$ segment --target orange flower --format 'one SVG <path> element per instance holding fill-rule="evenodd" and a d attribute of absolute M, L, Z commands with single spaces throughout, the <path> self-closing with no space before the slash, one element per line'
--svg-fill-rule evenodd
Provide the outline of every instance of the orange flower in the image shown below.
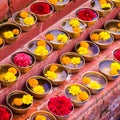
<path fill-rule="evenodd" d="M 46 42 L 44 40 L 40 40 L 37 42 L 37 46 L 46 46 Z"/>
<path fill-rule="evenodd" d="M 82 80 L 83 83 L 86 84 L 90 84 L 91 80 L 92 79 L 88 77 L 84 77 Z"/>
<path fill-rule="evenodd" d="M 18 35 L 19 33 L 19 29 L 14 29 L 11 31 L 15 34 L 13 35 Z"/>
<path fill-rule="evenodd" d="M 52 34 L 48 34 L 45 36 L 47 40 L 52 41 L 54 39 L 54 35 Z"/>
<path fill-rule="evenodd" d="M 38 80 L 34 78 L 30 78 L 32 79 L 29 79 L 28 84 L 31 86 L 29 87 L 34 87 L 38 85 Z"/>
<path fill-rule="evenodd" d="M 21 106 L 23 103 L 21 98 L 14 98 L 13 103 L 12 101 L 12 105 Z"/>
<path fill-rule="evenodd" d="M 93 41 L 98 41 L 99 39 L 99 34 L 93 34 L 92 33 L 91 38 Z"/>
<path fill-rule="evenodd" d="M 20 17 L 24 18 L 28 17 L 28 12 L 24 11 L 20 13 Z"/>
<path fill-rule="evenodd" d="M 100 0 L 100 2 L 99 0 L 100 4 L 106 3 L 106 0 Z"/>
<path fill-rule="evenodd" d="M 10 72 L 14 74 L 14 75 L 17 74 L 17 70 L 13 67 L 12 67 L 8 69 L 8 72 Z"/>
<path fill-rule="evenodd" d="M 55 5 L 57 4 L 58 0 L 49 0 L 49 2 Z"/>
<path fill-rule="evenodd" d="M 81 92 L 80 93 L 78 96 L 79 99 L 83 101 L 87 100 L 89 97 L 88 93 L 83 91 Z"/>
<path fill-rule="evenodd" d="M 55 72 L 58 68 L 58 66 L 56 65 L 51 65 L 50 70 L 50 71 L 54 71 Z"/>
<path fill-rule="evenodd" d="M 47 120 L 46 116 L 41 115 L 37 115 L 35 118 L 35 120 Z"/>
<path fill-rule="evenodd" d="M 118 23 L 118 27 L 120 27 L 120 23 Z"/>
<path fill-rule="evenodd" d="M 118 75 L 118 70 L 114 68 L 115 69 L 111 69 L 109 73 L 111 74 L 109 75 Z"/>
<path fill-rule="evenodd" d="M 61 62 L 64 64 L 68 64 L 72 61 L 71 60 L 69 57 L 65 56 L 61 59 Z"/>
<path fill-rule="evenodd" d="M 81 41 L 80 44 L 81 47 L 89 48 L 89 44 L 85 41 Z"/>
<path fill-rule="evenodd" d="M 0 39 L 0 45 L 4 44 L 3 43 L 3 39 L 1 37 Z"/>
<path fill-rule="evenodd" d="M 77 27 L 73 28 L 72 28 L 74 32 L 81 32 L 83 30 L 81 28 Z"/>

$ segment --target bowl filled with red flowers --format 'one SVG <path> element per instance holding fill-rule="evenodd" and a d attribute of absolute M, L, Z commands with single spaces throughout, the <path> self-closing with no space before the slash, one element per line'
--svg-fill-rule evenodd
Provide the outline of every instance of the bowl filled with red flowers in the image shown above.
<path fill-rule="evenodd" d="M 52 84 L 47 78 L 40 76 L 33 76 L 27 80 L 26 83 L 26 87 L 30 94 L 35 98 L 42 98 L 46 96 L 51 90 L 52 88 Z"/>
<path fill-rule="evenodd" d="M 61 65 L 56 63 L 52 63 L 46 66 L 45 67 L 43 71 L 44 76 L 51 81 L 53 85 L 58 85 L 63 84 L 66 79 L 67 79 L 68 73 L 67 69 Z"/>
<path fill-rule="evenodd" d="M 67 18 L 69 19 L 65 19 L 62 23 L 62 29 L 69 33 L 70 37 L 73 38 L 79 37 L 80 35 L 85 29 L 87 25 L 81 20 L 77 18 Z"/>
<path fill-rule="evenodd" d="M 31 114 L 29 120 L 57 120 L 54 115 L 49 112 L 44 110 L 39 110 L 41 111 L 37 111 Z"/>
<path fill-rule="evenodd" d="M 110 79 L 110 81 L 114 80 L 120 76 L 120 62 L 114 60 L 108 59 L 104 60 L 99 63 L 99 71 L 107 77 L 109 81 Z"/>
<path fill-rule="evenodd" d="M 20 35 L 22 30 L 21 29 L 19 26 L 13 23 L 11 23 L 5 22 L 7 23 L 2 23 L 0 26 L 0 39 L 1 37 L 4 41 L 5 40 L 6 43 L 9 44 L 10 44 L 16 40 Z"/>
<path fill-rule="evenodd" d="M 98 45 L 100 49 L 105 49 L 114 42 L 114 38 L 112 34 L 107 31 L 103 29 L 97 29 L 93 30 L 90 34 L 90 39 Z"/>
<path fill-rule="evenodd" d="M 38 1 L 33 3 L 30 5 L 30 11 L 36 15 L 38 19 L 38 21 L 44 21 L 53 13 L 54 9 L 54 7 L 50 4 L 46 2 L 42 2 Z"/>
<path fill-rule="evenodd" d="M 60 49 L 64 47 L 67 42 L 68 42 L 70 38 L 69 34 L 62 30 L 58 29 L 52 29 L 54 30 L 49 30 L 45 35 L 46 40 L 48 41 L 52 44 L 54 49 Z"/>
<path fill-rule="evenodd" d="M 120 62 L 120 48 L 118 48 L 114 50 L 113 53 L 113 59 L 119 62 Z"/>
<path fill-rule="evenodd" d="M 90 41 L 81 41 L 77 43 L 75 47 L 75 51 L 84 57 L 86 61 L 90 61 L 94 59 L 95 57 L 99 55 L 100 50 L 98 46 L 94 43 Z"/>
<path fill-rule="evenodd" d="M 0 120 L 13 120 L 13 113 L 12 112 L 7 106 L 0 104 Z"/>
<path fill-rule="evenodd" d="M 70 0 L 47 0 L 49 3 L 53 5 L 55 10 L 57 11 L 61 10 L 64 6 L 68 4 Z"/>
<path fill-rule="evenodd" d="M 112 35 L 113 33 L 114 39 L 120 39 L 120 20 L 114 19 L 106 21 L 104 25 L 105 29 L 111 33 Z"/>
<path fill-rule="evenodd" d="M 29 52 L 36 56 L 36 59 L 41 61 L 42 60 L 46 59 L 51 52 L 52 52 L 53 48 L 51 44 L 47 41 L 43 40 L 34 40 L 32 41 L 31 41 L 27 44 L 27 48 Z"/>
<path fill-rule="evenodd" d="M 76 15 L 79 19 L 84 21 L 87 25 L 88 27 L 92 25 L 99 19 L 99 15 L 98 12 L 91 8 L 81 8 L 76 11 Z"/>
<path fill-rule="evenodd" d="M 11 92 L 7 95 L 6 100 L 7 105 L 11 108 L 11 109 L 14 113 L 18 114 L 22 114 L 28 111 L 31 107 L 33 103 L 33 96 L 32 96 L 26 92 L 21 90 L 16 90 Z"/>
<path fill-rule="evenodd" d="M 5 40 L 1 37 L 0 38 L 0 49 L 2 49 L 3 48 L 5 44 Z"/>
<path fill-rule="evenodd" d="M 65 91 L 65 95 L 69 98 L 70 98 L 74 105 L 74 106 L 78 107 L 83 105 L 85 103 L 90 99 L 91 94 L 89 90 L 89 89 L 82 85 L 80 84 L 74 83 L 72 84 L 71 84 L 67 86 L 66 85 Z"/>
<path fill-rule="evenodd" d="M 0 67 L 0 79 L 1 85 L 5 87 L 12 86 L 20 77 L 20 70 L 16 67 L 10 64 L 1 64 Z"/>
<path fill-rule="evenodd" d="M 17 66 L 21 71 L 22 73 L 26 73 L 27 72 L 33 67 L 36 62 L 36 60 L 35 56 L 27 52 L 15 52 L 11 57 L 11 61 L 13 65 Z"/>
<path fill-rule="evenodd" d="M 36 18 L 35 14 L 25 11 L 17 11 L 19 12 L 15 12 L 12 17 L 14 23 L 18 25 L 22 28 L 23 31 L 27 31 L 31 29 L 32 26 L 33 28 L 33 26 L 37 21 L 37 16 Z"/>
<path fill-rule="evenodd" d="M 91 0 L 91 7 L 97 11 L 99 12 L 100 16 L 105 16 L 106 15 L 113 9 L 114 5 L 112 1 L 108 0 Z"/>
<path fill-rule="evenodd" d="M 67 69 L 69 73 L 75 73 L 79 72 L 80 69 L 84 67 L 85 63 L 85 61 L 83 57 L 79 54 L 74 52 L 65 52 L 67 53 L 63 53 L 60 57 L 60 63 Z"/>
<path fill-rule="evenodd" d="M 69 97 L 68 99 L 66 96 L 58 96 L 51 98 L 48 100 L 47 107 L 48 111 L 49 111 L 54 115 L 55 115 L 57 119 L 59 119 L 63 120 L 67 118 L 74 110 L 74 107 Z"/>
<path fill-rule="evenodd" d="M 107 83 L 107 78 L 102 74 L 98 72 L 93 71 L 89 71 L 89 72 L 84 73 L 82 77 L 82 84 L 86 86 L 90 91 L 92 94 L 96 94 L 100 92 L 106 87 Z"/>

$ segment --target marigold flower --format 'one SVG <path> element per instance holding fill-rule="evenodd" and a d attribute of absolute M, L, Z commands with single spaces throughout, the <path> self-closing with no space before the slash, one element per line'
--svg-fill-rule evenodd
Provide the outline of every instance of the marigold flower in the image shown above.
<path fill-rule="evenodd" d="M 51 65 L 50 67 L 50 71 L 55 71 L 53 72 L 57 71 L 58 67 L 57 65 Z"/>
<path fill-rule="evenodd" d="M 49 0 L 49 2 L 55 5 L 57 4 L 58 0 Z"/>
<path fill-rule="evenodd" d="M 99 33 L 99 37 L 104 40 L 107 40 L 111 38 L 109 37 L 111 37 L 109 33 L 105 31 Z"/>
<path fill-rule="evenodd" d="M 115 69 L 120 70 L 120 63 L 116 62 L 112 62 L 110 65 L 110 66 L 111 69 Z"/>
<path fill-rule="evenodd" d="M 85 41 L 81 41 L 80 44 L 81 47 L 89 48 L 89 44 Z"/>
<path fill-rule="evenodd" d="M 13 103 L 12 101 L 12 105 L 21 106 L 23 103 L 21 98 L 14 98 Z"/>
<path fill-rule="evenodd" d="M 71 85 L 68 90 L 70 90 L 68 92 L 73 95 L 78 95 L 81 91 L 80 87 L 77 85 Z"/>
<path fill-rule="evenodd" d="M 50 41 L 54 40 L 54 35 L 52 34 L 48 34 L 44 37 L 46 37 L 46 39 Z"/>
<path fill-rule="evenodd" d="M 6 81 L 15 81 L 17 77 L 12 73 L 11 72 L 7 72 L 6 74 L 5 72 L 4 79 Z"/>
<path fill-rule="evenodd" d="M 108 8 L 109 10 L 111 8 L 111 4 L 109 3 L 103 3 L 100 5 L 102 9 Z"/>
<path fill-rule="evenodd" d="M 98 41 L 100 39 L 99 34 L 93 33 L 95 34 L 91 34 L 91 39 L 94 41 Z"/>
<path fill-rule="evenodd" d="M 71 57 L 71 62 L 72 64 L 76 65 L 80 64 L 81 60 L 80 57 L 73 57 L 72 59 Z"/>
<path fill-rule="evenodd" d="M 20 31 L 18 30 L 20 29 L 13 29 L 12 31 L 14 35 L 18 35 Z"/>
<path fill-rule="evenodd" d="M 72 28 L 74 32 L 81 32 L 82 30 L 82 29 L 78 27 L 73 27 L 75 28 Z"/>
<path fill-rule="evenodd" d="M 118 27 L 120 27 L 120 23 L 118 23 Z"/>
<path fill-rule="evenodd" d="M 37 46 L 46 46 L 46 42 L 44 40 L 40 40 L 37 42 Z"/>
<path fill-rule="evenodd" d="M 32 90 L 36 93 L 39 94 L 43 94 L 45 91 L 44 87 L 40 85 L 38 85 L 34 87 L 33 88 Z"/>
<path fill-rule="evenodd" d="M 114 69 L 111 69 L 109 73 L 111 74 L 109 75 L 118 75 L 118 71 L 115 67 Z"/>
<path fill-rule="evenodd" d="M 34 87 L 38 85 L 38 80 L 34 78 L 32 78 L 28 80 L 28 85 L 29 83 L 30 87 Z"/>
<path fill-rule="evenodd" d="M 61 60 L 62 64 L 67 64 L 65 65 L 70 64 L 71 60 L 69 57 L 65 56 L 64 57 L 63 56 Z"/>
<path fill-rule="evenodd" d="M 14 36 L 13 32 L 11 31 L 7 31 L 3 33 L 4 37 L 7 38 L 13 38 Z"/>
<path fill-rule="evenodd" d="M 88 49 L 84 47 L 79 47 L 77 51 L 78 51 L 78 53 L 83 55 L 84 54 L 88 54 Z"/>
<path fill-rule="evenodd" d="M 80 100 L 84 101 L 88 99 L 89 97 L 88 93 L 84 91 L 81 91 L 83 92 L 79 92 L 81 93 L 77 95 Z"/>
<path fill-rule="evenodd" d="M 81 26 L 80 25 L 80 24 L 79 20 L 75 18 L 76 19 L 72 19 L 69 21 L 69 25 L 73 27 L 74 28 Z"/>
<path fill-rule="evenodd" d="M 37 115 L 35 118 L 35 120 L 47 120 L 46 116 L 41 115 Z"/>
<path fill-rule="evenodd" d="M 93 89 L 101 89 L 102 85 L 95 81 L 91 81 L 91 82 L 88 86 Z"/>
<path fill-rule="evenodd" d="M 14 74 L 14 75 L 17 74 L 17 70 L 13 67 L 12 67 L 8 69 L 8 72 L 10 72 Z"/>
<path fill-rule="evenodd" d="M 83 77 L 82 82 L 85 84 L 90 84 L 91 80 L 91 78 L 87 77 Z"/>
<path fill-rule="evenodd" d="M 3 39 L 1 37 L 0 39 L 0 45 L 4 44 L 3 43 Z"/>
<path fill-rule="evenodd" d="M 33 96 L 32 96 L 28 94 L 29 95 L 23 95 L 22 100 L 23 103 L 28 105 L 32 103 L 33 101 Z"/>
<path fill-rule="evenodd" d="M 64 34 L 61 34 L 57 35 L 57 40 L 60 42 L 64 43 L 68 41 L 68 36 Z"/>
<path fill-rule="evenodd" d="M 28 17 L 29 14 L 27 13 L 29 12 L 23 11 L 20 13 L 20 17 L 24 18 Z"/>
<path fill-rule="evenodd" d="M 53 80 L 57 78 L 57 74 L 53 71 L 47 71 L 45 75 L 48 79 Z"/>
<path fill-rule="evenodd" d="M 33 25 L 35 22 L 33 17 L 31 16 L 29 17 L 27 17 L 23 19 L 24 24 L 29 25 Z"/>

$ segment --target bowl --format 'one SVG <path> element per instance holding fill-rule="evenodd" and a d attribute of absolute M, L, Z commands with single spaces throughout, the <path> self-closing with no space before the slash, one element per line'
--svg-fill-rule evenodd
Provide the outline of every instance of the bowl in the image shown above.
<path fill-rule="evenodd" d="M 13 113 L 12 112 L 7 106 L 0 104 L 0 112 L 3 112 L 1 114 L 3 115 L 0 116 L 0 120 L 3 120 L 5 117 L 5 120 L 13 120 Z"/>
<path fill-rule="evenodd" d="M 104 49 L 108 48 L 108 46 L 112 44 L 114 42 L 114 38 L 112 34 L 107 31 L 103 29 L 97 29 L 93 30 L 90 34 L 90 38 L 92 41 L 93 42 L 94 42 L 98 45 L 100 49 Z"/>
<path fill-rule="evenodd" d="M 120 48 L 118 48 L 114 50 L 113 53 L 113 59 L 116 61 L 120 62 Z"/>
<path fill-rule="evenodd" d="M 21 27 L 22 31 L 28 31 L 35 25 L 37 21 L 37 17 L 35 16 L 36 15 L 30 12 L 24 11 L 17 11 L 19 12 L 15 12 L 12 17 L 13 22 Z"/>
<path fill-rule="evenodd" d="M 31 107 L 33 103 L 33 101 L 32 99 L 31 101 L 32 103 L 28 104 L 28 100 L 26 97 L 27 101 L 25 105 L 23 102 L 23 101 L 22 99 L 22 104 L 20 100 L 21 99 L 25 96 L 23 95 L 29 95 L 30 96 L 27 92 L 20 90 L 16 90 L 11 92 L 7 95 L 6 100 L 6 102 L 7 104 L 14 113 L 19 114 L 23 114 L 27 112 Z M 14 102 L 16 98 L 19 99 L 17 103 L 18 104 L 17 106 Z M 28 98 L 30 99 L 29 96 Z M 21 105 L 19 104 L 21 103 Z"/>
<path fill-rule="evenodd" d="M 26 87 L 29 93 L 35 98 L 42 98 L 46 96 L 51 90 L 52 89 L 52 85 L 50 81 L 44 77 L 40 76 L 33 76 L 27 80 L 26 83 Z"/>
<path fill-rule="evenodd" d="M 112 81 L 119 77 L 120 73 L 119 66 L 120 63 L 114 60 L 108 59 L 104 60 L 99 63 L 99 71 L 106 76 L 108 80 Z"/>
<path fill-rule="evenodd" d="M 41 111 L 36 111 L 31 114 L 29 120 L 36 120 L 34 119 L 38 116 L 41 117 L 39 116 L 47 118 L 49 120 L 57 120 L 54 115 L 53 115 L 49 112 L 48 111 L 40 110 Z"/>
<path fill-rule="evenodd" d="M 75 73 L 79 72 L 80 69 L 84 67 L 85 63 L 85 61 L 83 57 L 81 55 L 74 52 L 65 52 L 67 53 L 63 53 L 60 57 L 60 63 L 67 69 L 69 73 Z M 72 64 L 71 62 L 72 60 Z"/>
<path fill-rule="evenodd" d="M 77 10 L 75 14 L 76 14 L 76 15 L 79 19 L 84 21 L 87 25 L 89 27 L 95 23 L 99 18 L 99 13 L 95 10 L 91 8 L 83 7 L 85 8 L 81 8 Z"/>
<path fill-rule="evenodd" d="M 16 52 L 13 54 L 12 55 L 10 59 L 11 59 L 11 63 L 16 66 L 20 69 L 21 73 L 25 73 L 29 71 L 35 64 L 36 63 L 36 59 L 35 56 L 27 52 Z"/>
<path fill-rule="evenodd" d="M 67 42 L 68 42 L 70 38 L 69 33 L 68 35 L 65 31 L 58 29 L 52 29 L 54 30 L 49 30 L 45 35 L 46 40 L 50 42 L 53 46 L 54 47 L 52 48 L 57 50 L 63 48 Z"/>
<path fill-rule="evenodd" d="M 59 64 L 55 63 L 50 63 L 52 64 L 48 64 L 48 65 L 44 67 L 43 71 L 43 75 L 52 82 L 53 85 L 60 85 L 64 83 L 68 76 L 68 72 L 66 68 Z"/>
<path fill-rule="evenodd" d="M 79 18 L 69 18 L 65 19 L 62 23 L 62 29 L 68 33 L 69 33 L 70 37 L 73 38 L 79 37 L 82 32 L 84 31 L 87 26 L 83 21 L 78 19 Z M 77 25 L 75 24 L 77 21 Z"/>
<path fill-rule="evenodd" d="M 74 105 L 74 106 L 79 107 L 83 105 L 87 102 L 88 102 L 91 96 L 91 94 L 89 90 L 89 89 L 82 85 L 77 83 L 72 83 L 74 84 L 67 85 L 65 88 L 65 95 L 69 98 L 70 98 Z"/>
<path fill-rule="evenodd" d="M 19 26 L 13 23 L 6 22 L 1 24 L 0 25 L 0 33 L 1 39 L 2 37 L 5 41 L 5 43 L 10 44 L 14 42 L 15 40 L 16 42 L 16 40 L 20 35 L 22 30 L 21 29 Z M 15 33 L 17 32 L 13 32 L 17 30 L 19 32 Z"/>
<path fill-rule="evenodd" d="M 102 8 L 101 4 L 100 4 L 100 0 L 91 0 L 90 6 L 91 5 L 92 8 L 99 12 L 98 12 L 100 16 L 104 17 L 103 16 L 105 16 L 110 13 L 109 12 L 113 9 L 114 5 L 112 1 L 109 0 L 106 0 L 106 3 L 104 3 L 104 4 L 109 4 L 111 7 L 106 7 L 106 6 L 109 6 L 107 5 Z M 102 4 L 103 4 L 103 3 Z"/>
<path fill-rule="evenodd" d="M 75 51 L 81 55 L 85 58 L 85 61 L 91 61 L 96 57 L 99 55 L 100 50 L 98 46 L 94 43 L 90 41 L 82 41 L 78 42 L 75 46 Z"/>
<path fill-rule="evenodd" d="M 55 10 L 58 11 L 62 10 L 64 6 L 68 4 L 70 1 L 71 0 L 65 0 L 61 1 L 57 0 L 58 1 L 51 0 L 47 0 L 49 3 L 53 5 Z"/>
<path fill-rule="evenodd" d="M 43 2 L 38 1 L 31 3 L 29 7 L 30 11 L 36 15 L 38 20 L 39 21 L 43 22 L 47 20 L 49 16 L 53 13 L 54 9 L 54 7 L 50 4 L 46 2 Z"/>
<path fill-rule="evenodd" d="M 120 39 L 120 23 L 119 25 L 120 21 L 116 19 L 111 19 L 113 20 L 107 20 L 104 25 L 104 28 L 114 36 L 114 39 Z"/>
<path fill-rule="evenodd" d="M 102 74 L 98 72 L 93 71 L 89 71 L 89 72 L 84 73 L 82 77 L 82 84 L 86 86 L 90 91 L 92 94 L 98 94 L 100 92 L 106 87 L 107 83 L 107 78 Z"/>
<path fill-rule="evenodd" d="M 47 41 L 43 40 L 32 40 L 34 41 L 30 41 L 27 45 L 27 50 L 36 57 L 36 59 L 41 61 L 45 59 L 52 53 L 53 49 L 52 45 Z"/>
<path fill-rule="evenodd" d="M 0 81 L 2 86 L 7 87 L 11 86 L 19 79 L 21 74 L 20 75 L 20 70 L 16 67 L 10 64 L 1 64 L 0 67 Z"/>

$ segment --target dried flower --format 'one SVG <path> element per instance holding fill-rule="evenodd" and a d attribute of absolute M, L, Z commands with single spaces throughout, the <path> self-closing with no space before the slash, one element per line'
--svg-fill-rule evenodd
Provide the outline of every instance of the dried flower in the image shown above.
<path fill-rule="evenodd" d="M 88 86 L 93 89 L 101 89 L 102 85 L 95 81 L 91 81 L 91 82 Z"/>
<path fill-rule="evenodd" d="M 35 120 L 47 120 L 46 116 L 42 115 L 37 115 L 35 118 Z"/>
<path fill-rule="evenodd" d="M 23 95 L 22 100 L 23 103 L 28 105 L 32 103 L 33 101 L 33 96 L 32 96 L 28 94 L 27 95 Z"/>
<path fill-rule="evenodd" d="M 3 39 L 1 37 L 0 39 L 0 45 L 4 44 L 3 43 Z"/>
<path fill-rule="evenodd" d="M 111 8 L 111 4 L 109 3 L 105 0 L 99 0 L 100 5 L 102 9 L 107 9 L 105 8 L 110 9 Z"/>
<path fill-rule="evenodd" d="M 13 102 L 12 103 L 13 107 L 15 104 L 17 106 L 21 106 L 23 103 L 21 98 L 14 98 Z"/>
<path fill-rule="evenodd" d="M 6 72 L 4 76 L 4 80 L 7 81 L 15 81 L 17 77 L 12 73 L 10 72 Z"/>
<path fill-rule="evenodd" d="M 80 87 L 77 85 L 72 85 L 69 87 L 69 91 L 68 92 L 73 95 L 78 95 L 81 91 Z"/>
<path fill-rule="evenodd" d="M 64 43 L 68 41 L 68 36 L 64 34 L 61 34 L 57 35 L 57 40 L 60 42 Z"/>
<path fill-rule="evenodd" d="M 89 97 L 88 93 L 84 91 L 81 91 L 83 92 L 79 92 L 81 93 L 77 95 L 78 98 L 83 101 L 87 100 Z"/>
<path fill-rule="evenodd" d="M 99 37 L 104 40 L 107 40 L 111 38 L 109 37 L 111 37 L 109 33 L 105 31 L 103 31 L 99 33 Z"/>
<path fill-rule="evenodd" d="M 77 27 L 73 28 L 72 28 L 74 32 L 81 32 L 83 30 L 81 28 Z"/>
<path fill-rule="evenodd" d="M 80 57 L 73 57 L 72 59 L 71 57 L 71 62 L 72 64 L 76 65 L 80 64 L 81 60 Z"/>
<path fill-rule="evenodd" d="M 116 62 L 112 62 L 110 65 L 111 70 L 112 69 L 117 68 L 115 69 L 120 70 L 120 63 Z"/>
<path fill-rule="evenodd" d="M 95 34 L 91 34 L 91 39 L 94 41 L 98 41 L 100 39 L 99 34 L 93 33 Z"/>
<path fill-rule="evenodd" d="M 11 31 L 5 31 L 3 34 L 5 38 L 13 38 L 14 36 L 13 32 Z"/>
<path fill-rule="evenodd" d="M 11 66 L 8 70 L 8 72 L 10 72 L 14 74 L 15 76 L 17 73 L 17 72 L 16 68 L 12 67 Z"/>
<path fill-rule="evenodd" d="M 20 17 L 24 18 L 28 17 L 29 14 L 27 13 L 29 12 L 23 11 L 20 13 Z"/>
<path fill-rule="evenodd" d="M 73 27 L 74 28 L 81 26 L 80 25 L 80 23 L 78 19 L 74 18 L 75 19 L 71 19 L 69 22 L 69 25 Z"/>
<path fill-rule="evenodd" d="M 65 56 L 64 57 L 63 56 L 61 60 L 62 64 L 66 64 L 66 65 L 71 63 L 71 59 L 69 57 Z"/>
<path fill-rule="evenodd" d="M 46 42 L 44 40 L 40 40 L 37 42 L 37 46 L 46 46 Z"/>
<path fill-rule="evenodd" d="M 34 78 L 32 78 L 28 80 L 28 83 L 30 87 L 34 87 L 38 85 L 38 80 Z"/>
<path fill-rule="evenodd" d="M 57 71 L 58 67 L 57 65 L 51 65 L 50 67 L 50 71 L 54 71 L 53 72 Z"/>
<path fill-rule="evenodd" d="M 78 51 L 78 53 L 82 55 L 87 54 L 88 54 L 88 49 L 84 47 L 79 47 L 77 51 Z"/>
<path fill-rule="evenodd" d="M 118 70 L 116 68 L 112 68 L 114 69 L 111 69 L 109 73 L 112 75 L 118 75 Z"/>
<path fill-rule="evenodd" d="M 32 90 L 36 93 L 39 94 L 43 94 L 45 91 L 44 87 L 40 85 L 38 85 L 34 87 L 33 88 Z"/>
<path fill-rule="evenodd" d="M 29 25 L 33 25 L 35 22 L 33 17 L 31 16 L 27 17 L 23 19 L 24 24 Z"/>
<path fill-rule="evenodd" d="M 53 80 L 57 78 L 57 74 L 53 71 L 48 70 L 45 75 L 48 79 Z"/>
<path fill-rule="evenodd" d="M 54 35 L 52 34 L 48 34 L 44 37 L 46 37 L 46 39 L 50 41 L 54 40 Z"/>
<path fill-rule="evenodd" d="M 81 47 L 89 48 L 89 44 L 85 41 L 81 41 L 80 44 Z"/>
<path fill-rule="evenodd" d="M 20 29 L 13 29 L 12 31 L 14 35 L 18 35 L 20 31 L 18 30 Z"/>
<path fill-rule="evenodd" d="M 91 80 L 91 78 L 87 77 L 83 77 L 82 82 L 85 84 L 90 84 Z"/>

